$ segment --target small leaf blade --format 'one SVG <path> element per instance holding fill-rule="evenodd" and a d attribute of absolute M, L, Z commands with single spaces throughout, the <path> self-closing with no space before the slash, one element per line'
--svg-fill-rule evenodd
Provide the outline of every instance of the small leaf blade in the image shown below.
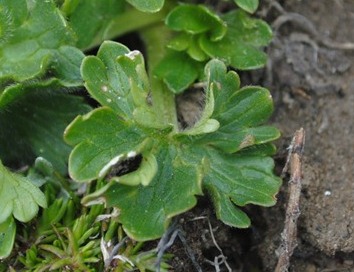
<path fill-rule="evenodd" d="M 246 11 L 250 13 L 254 13 L 257 9 L 259 4 L 259 0 L 234 0 L 235 3 L 241 8 Z"/>
<path fill-rule="evenodd" d="M 1 201 L 0 206 L 0 223 L 5 222 L 12 213 L 16 219 L 22 222 L 27 222 L 33 218 L 37 214 L 38 210 L 38 206 L 46 207 L 46 200 L 44 195 L 37 186 L 33 185 L 28 179 L 18 174 L 12 173 L 3 166 L 0 161 L 0 197 Z"/>
<path fill-rule="evenodd" d="M 279 190 L 281 183 L 281 179 L 273 174 L 274 163 L 272 159 L 268 157 L 263 157 L 251 155 L 223 154 L 210 148 L 208 152 L 210 163 L 210 168 L 204 180 L 205 185 L 213 197 L 214 204 L 218 213 L 219 218 L 227 224 L 237 227 L 247 227 L 249 222 L 241 211 L 233 205 L 244 206 L 248 204 L 254 204 L 268 207 L 274 205 L 276 201 L 275 196 Z"/>
<path fill-rule="evenodd" d="M 10 215 L 4 222 L 0 223 L 0 260 L 7 258 L 11 253 L 14 244 L 16 231 L 16 226 L 14 218 Z"/>

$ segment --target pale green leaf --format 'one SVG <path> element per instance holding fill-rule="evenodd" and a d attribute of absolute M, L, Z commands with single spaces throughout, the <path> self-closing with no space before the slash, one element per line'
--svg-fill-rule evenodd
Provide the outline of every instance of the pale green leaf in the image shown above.
<path fill-rule="evenodd" d="M 44 195 L 37 186 L 33 185 L 28 179 L 20 175 L 11 172 L 3 166 L 0 161 L 0 200 L 1 198 L 0 207 L 0 223 L 4 222 L 12 214 L 18 220 L 22 222 L 27 222 L 33 218 L 37 214 L 39 207 L 37 206 L 46 207 L 46 200 Z"/>
<path fill-rule="evenodd" d="M 122 184 L 129 185 L 137 185 L 141 184 L 141 185 L 145 186 L 149 185 L 157 173 L 158 167 L 157 161 L 154 155 L 150 153 L 146 154 L 142 154 L 142 161 L 138 169 L 130 173 L 124 175 L 120 177 L 114 177 L 113 179 Z"/>
<path fill-rule="evenodd" d="M 16 226 L 14 218 L 10 215 L 4 222 L 0 223 L 0 260 L 1 260 L 8 257 L 12 251 L 15 239 L 16 230 Z"/>

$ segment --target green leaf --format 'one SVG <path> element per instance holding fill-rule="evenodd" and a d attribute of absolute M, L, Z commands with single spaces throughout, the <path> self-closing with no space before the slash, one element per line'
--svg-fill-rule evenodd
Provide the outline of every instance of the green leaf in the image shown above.
<path fill-rule="evenodd" d="M 88 48 L 95 44 L 98 41 L 103 41 L 105 31 L 112 20 L 124 11 L 125 4 L 124 1 L 108 0 L 104 1 L 100 0 L 95 0 L 93 1 L 65 1 L 64 5 L 62 9 L 70 22 L 70 24 L 77 36 L 76 46 L 82 49 Z"/>
<path fill-rule="evenodd" d="M 44 195 L 39 188 L 34 185 L 26 178 L 18 174 L 12 173 L 4 167 L 0 160 L 0 200 L 1 198 L 0 207 L 0 223 L 6 221 L 11 214 L 18 220 L 22 222 L 27 222 L 33 218 L 37 214 L 39 207 L 37 206 L 46 207 L 46 200 Z"/>
<path fill-rule="evenodd" d="M 123 118 L 132 117 L 134 108 L 134 100 L 131 91 L 131 84 L 134 82 L 139 88 L 140 95 L 147 97 L 149 88 L 143 58 L 140 52 L 136 51 L 130 52 L 128 48 L 118 43 L 105 41 L 101 46 L 97 54 L 97 57 L 93 56 L 86 57 L 83 62 L 81 70 L 83 79 L 85 80 L 85 85 L 89 92 L 99 103 L 112 109 Z"/>
<path fill-rule="evenodd" d="M 236 73 L 232 71 L 227 72 L 226 67 L 223 63 L 217 60 L 212 60 L 206 65 L 205 72 L 209 79 L 208 84 L 207 93 L 215 94 L 215 106 L 212 112 L 213 113 L 207 116 L 219 121 L 220 127 L 217 131 L 198 137 L 198 143 L 211 145 L 220 149 L 227 153 L 233 153 L 249 146 L 266 143 L 277 139 L 280 135 L 279 131 L 275 128 L 270 126 L 258 126 L 265 122 L 271 116 L 273 109 L 272 99 L 269 91 L 263 88 L 254 86 L 248 86 L 240 89 L 239 79 Z M 207 103 L 204 111 L 210 111 Z"/>
<path fill-rule="evenodd" d="M 259 4 L 259 0 L 234 0 L 235 3 L 241 8 L 246 11 L 250 13 L 254 13 L 257 9 Z"/>
<path fill-rule="evenodd" d="M 134 153 L 137 154 L 141 152 L 144 145 L 140 146 L 145 139 L 143 132 L 139 129 L 128 122 L 123 120 L 110 109 L 106 107 L 101 107 L 83 116 L 78 116 L 67 128 L 65 132 L 65 138 L 66 142 L 75 147 L 70 155 L 69 162 L 69 173 L 72 178 L 80 182 L 93 180 L 106 175 L 108 170 L 113 166 L 126 158 L 130 154 Z"/>
<path fill-rule="evenodd" d="M 125 0 L 139 10 L 140 10 L 144 12 L 158 12 L 162 8 L 164 4 L 164 0 Z"/>
<path fill-rule="evenodd" d="M 249 203 L 265 206 L 271 206 L 275 204 L 276 200 L 275 196 L 277 193 L 281 184 L 281 179 L 277 177 L 273 174 L 274 163 L 272 159 L 267 157 L 254 156 L 250 155 L 224 154 L 208 148 L 209 169 L 204 180 L 205 186 L 211 194 L 217 212 L 217 216 L 227 224 L 236 227 L 248 227 L 249 221 L 242 211 L 231 204 L 231 202 L 238 206 L 244 206 Z"/>
<path fill-rule="evenodd" d="M 185 4 L 179 6 L 175 8 L 170 12 L 166 18 L 165 22 L 167 26 L 176 31 L 183 31 L 187 33 L 194 34 L 206 33 L 210 34 L 210 40 L 215 41 L 219 40 L 226 34 L 226 24 L 215 14 L 203 5 L 195 5 Z"/>
<path fill-rule="evenodd" d="M 141 241 L 155 239 L 161 236 L 165 232 L 172 217 L 188 210 L 196 204 L 196 199 L 195 195 L 201 194 L 201 170 L 183 157 L 174 146 L 162 146 L 156 157 L 158 164 L 158 171 L 151 183 L 147 187 L 141 186 L 134 187 L 117 184 L 113 186 L 104 194 L 108 206 L 115 206 L 119 208 L 120 212 L 119 220 L 122 222 L 124 229 L 133 239 Z"/>
<path fill-rule="evenodd" d="M 178 94 L 182 92 L 186 89 L 198 78 L 201 67 L 199 63 L 192 60 L 183 52 L 176 52 L 170 51 L 160 63 L 156 67 L 154 70 L 154 74 L 165 82 L 168 87 L 173 93 Z"/>
<path fill-rule="evenodd" d="M 1 126 L 0 135 L 0 156 L 4 161 L 4 163 L 9 164 L 22 162 L 31 164 L 35 158 L 40 156 L 51 162 L 56 170 L 63 174 L 67 172 L 67 162 L 71 147 L 64 143 L 62 136 L 65 128 L 76 115 L 86 112 L 90 109 L 80 97 L 61 93 L 61 89 L 57 81 L 41 82 L 26 87 L 19 85 L 14 85 L 12 89 L 7 90 L 0 99 L 0 122 Z"/>
<path fill-rule="evenodd" d="M 79 85 L 81 82 L 78 64 L 81 62 L 83 55 L 78 49 L 67 47 L 75 43 L 73 32 L 69 28 L 65 20 L 52 1 L 41 1 L 5 0 L 0 3 L 0 10 L 7 15 L 3 20 L 0 20 L 0 29 L 7 29 L 2 44 L 0 51 L 0 81 L 5 79 L 11 79 L 17 81 L 22 81 L 43 75 L 50 70 L 51 74 L 60 79 L 64 85 Z M 60 66 L 62 64 L 72 66 L 69 70 Z"/>
<path fill-rule="evenodd" d="M 16 226 L 14 218 L 10 215 L 4 222 L 0 223 L 0 260 L 7 258 L 10 254 L 12 250 L 14 243 L 16 231 Z"/>
<path fill-rule="evenodd" d="M 90 92 L 104 107 L 95 110 L 84 116 L 77 117 L 67 129 L 65 135 L 66 141 L 75 147 L 70 156 L 69 168 L 72 178 L 79 181 L 88 181 L 105 178 L 110 181 L 97 191 L 83 199 L 83 204 L 92 204 L 103 201 L 110 207 L 118 208 L 120 213 L 118 218 L 129 236 L 136 240 L 149 240 L 162 236 L 172 217 L 189 209 L 196 204 L 196 195 L 202 194 L 202 186 L 212 195 L 218 217 L 227 224 L 240 227 L 247 227 L 250 221 L 246 214 L 238 207 L 252 204 L 267 206 L 275 204 L 275 197 L 280 185 L 280 179 L 273 174 L 274 161 L 268 156 L 274 152 L 274 146 L 268 143 L 280 135 L 276 129 L 263 125 L 273 110 L 270 94 L 265 88 L 251 87 L 240 88 L 240 81 L 238 75 L 232 71 L 227 72 L 226 65 L 219 60 L 213 60 L 208 63 L 205 70 L 207 85 L 205 92 L 205 105 L 199 121 L 194 126 L 183 131 L 174 130 L 158 123 L 159 117 L 154 114 L 147 96 L 149 86 L 141 55 L 134 51 L 129 53 L 125 47 L 112 43 L 106 43 L 107 49 L 101 48 L 97 57 L 87 57 L 84 62 L 88 71 L 83 64 L 84 77 Z M 138 156 L 142 159 L 137 169 L 127 174 L 119 172 L 125 161 Z M 120 95 L 125 94 L 120 100 L 114 95 L 107 97 L 106 90 L 116 91 Z M 102 86 L 114 86 L 115 88 L 105 90 Z M 152 105 L 156 96 L 151 96 Z M 156 89 L 153 94 L 159 95 Z M 162 87 L 158 83 L 154 87 Z M 144 120 L 144 112 L 148 120 Z M 105 100 L 111 99 L 110 104 Z"/>
<path fill-rule="evenodd" d="M 228 225 L 240 228 L 246 228 L 250 226 L 251 222 L 247 214 L 233 204 L 228 195 L 218 190 L 213 186 L 207 186 L 209 192 L 212 198 L 215 209 L 216 214 L 218 219 L 219 219 Z"/>
<path fill-rule="evenodd" d="M 246 13 L 241 10 L 232 11 L 222 17 L 228 25 L 227 32 L 225 36 L 220 41 L 214 42 L 207 37 L 207 35 L 202 35 L 200 39 L 200 46 L 206 54 L 213 58 L 217 58 L 222 60 L 235 68 L 243 70 L 255 69 L 264 66 L 266 59 L 266 54 L 259 49 L 260 46 L 265 46 L 271 41 L 272 35 L 271 28 L 262 20 L 250 18 Z"/>

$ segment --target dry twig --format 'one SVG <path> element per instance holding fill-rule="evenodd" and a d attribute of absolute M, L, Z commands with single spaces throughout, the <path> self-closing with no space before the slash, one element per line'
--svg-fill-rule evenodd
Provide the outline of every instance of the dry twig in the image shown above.
<path fill-rule="evenodd" d="M 305 140 L 305 130 L 302 128 L 295 132 L 292 142 L 289 148 L 288 158 L 283 170 L 282 177 L 289 170 L 290 174 L 289 187 L 289 198 L 286 213 L 285 225 L 281 236 L 282 240 L 281 244 L 277 251 L 279 257 L 275 272 L 284 272 L 288 270 L 290 259 L 297 244 L 297 220 L 300 214 L 299 203 L 302 181 L 302 157 Z"/>

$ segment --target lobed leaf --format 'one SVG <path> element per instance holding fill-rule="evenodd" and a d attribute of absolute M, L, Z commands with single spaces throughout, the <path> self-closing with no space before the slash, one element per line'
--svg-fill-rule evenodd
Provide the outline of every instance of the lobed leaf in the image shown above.
<path fill-rule="evenodd" d="M 81 70 L 82 76 L 85 81 L 85 85 L 90 94 L 102 105 L 106 106 L 112 109 L 123 118 L 132 118 L 134 107 L 134 100 L 139 100 L 139 96 L 146 100 L 148 94 L 149 88 L 143 57 L 140 52 L 136 51 L 130 52 L 128 48 L 118 43 L 106 41 L 101 46 L 96 56 L 90 56 L 85 58 L 82 64 Z M 132 83 L 136 86 L 134 97 L 131 91 Z"/>
<path fill-rule="evenodd" d="M 265 53 L 259 50 L 259 47 L 267 45 L 270 41 L 272 37 L 272 31 L 268 24 L 261 20 L 250 18 L 246 13 L 241 10 L 235 10 L 237 11 L 232 11 L 223 16 L 222 19 L 226 22 L 228 26 L 226 35 L 219 41 L 211 41 L 206 35 L 202 35 L 200 39 L 200 46 L 204 51 L 207 54 L 211 57 L 220 59 L 237 69 L 246 70 L 260 68 L 266 63 L 266 57 Z"/>
<path fill-rule="evenodd" d="M 226 24 L 215 14 L 203 5 L 198 5 L 185 4 L 176 7 L 170 12 L 166 18 L 165 22 L 167 26 L 174 30 L 179 31 L 183 31 L 187 33 L 194 34 L 198 34 L 208 32 L 212 41 L 216 41 L 221 39 L 225 35 L 226 31 Z"/>
<path fill-rule="evenodd" d="M 65 139 L 70 145 L 76 145 L 70 156 L 69 167 L 71 176 L 78 181 L 88 181 L 106 176 L 111 181 L 102 188 L 84 199 L 84 203 L 92 203 L 105 201 L 108 206 L 118 208 L 120 212 L 119 219 L 128 235 L 137 240 L 148 240 L 157 238 L 164 233 L 172 217 L 193 207 L 196 202 L 195 196 L 202 193 L 203 186 L 212 196 L 218 217 L 231 226 L 245 227 L 249 225 L 249 218 L 238 206 L 253 204 L 267 206 L 275 204 L 275 195 L 280 185 L 280 180 L 272 172 L 274 165 L 272 159 L 268 156 L 274 152 L 274 146 L 268 143 L 280 135 L 277 129 L 262 125 L 269 117 L 273 109 L 270 93 L 266 89 L 258 87 L 245 87 L 240 89 L 239 76 L 233 71 L 228 72 L 225 65 L 219 60 L 213 60 L 208 63 L 205 70 L 207 82 L 205 93 L 205 105 L 200 119 L 194 126 L 183 131 L 178 131 L 156 124 L 159 119 L 154 113 L 147 99 L 149 87 L 141 55 L 135 52 L 126 53 L 124 47 L 110 43 L 101 48 L 97 57 L 87 57 L 84 62 L 95 59 L 96 64 L 85 64 L 93 71 L 87 71 L 83 68 L 91 94 L 106 106 L 95 110 L 84 116 L 77 117 L 67 129 Z M 120 167 L 122 160 L 133 157 L 138 154 L 143 159 L 135 171 L 123 175 L 108 174 L 116 167 Z M 124 89 L 126 95 L 118 102 L 106 104 L 101 86 L 108 83 Z M 95 80 L 87 75 L 91 74 L 94 79 L 94 71 L 100 64 L 104 70 L 98 70 Z M 113 71 L 106 71 L 109 65 Z M 109 99 L 117 99 L 112 95 Z"/>
<path fill-rule="evenodd" d="M 44 195 L 37 186 L 33 185 L 28 179 L 18 174 L 12 173 L 4 167 L 0 161 L 0 197 L 1 201 L 0 206 L 0 223 L 2 223 L 9 219 L 7 218 L 12 215 L 18 220 L 22 222 L 27 222 L 33 218 L 37 214 L 39 207 L 37 206 L 46 207 L 46 200 Z"/>
<path fill-rule="evenodd" d="M 210 168 L 204 180 L 205 187 L 209 190 L 215 204 L 218 217 L 226 223 L 236 227 L 248 227 L 249 223 L 246 218 L 238 208 L 231 209 L 231 202 L 238 206 L 244 206 L 249 203 L 265 206 L 271 206 L 275 204 L 276 200 L 275 196 L 277 193 L 281 184 L 281 179 L 275 176 L 272 170 L 274 167 L 274 163 L 272 159 L 268 157 L 257 156 L 251 155 L 223 154 L 214 150 L 208 149 L 209 166 Z M 224 211 L 220 209 L 227 207 Z"/>
<path fill-rule="evenodd" d="M 206 67 L 206 73 L 209 77 L 208 88 L 209 92 L 215 93 L 215 108 L 211 117 L 219 121 L 221 127 L 215 132 L 198 139 L 200 143 L 210 144 L 228 153 L 233 153 L 243 148 L 254 145 L 266 143 L 276 139 L 281 135 L 276 128 L 268 126 L 258 126 L 270 118 L 273 110 L 273 105 L 271 96 L 268 90 L 260 87 L 249 86 L 240 89 L 238 76 L 233 71 L 227 72 L 224 64 L 219 61 L 215 60 L 210 62 Z"/>

